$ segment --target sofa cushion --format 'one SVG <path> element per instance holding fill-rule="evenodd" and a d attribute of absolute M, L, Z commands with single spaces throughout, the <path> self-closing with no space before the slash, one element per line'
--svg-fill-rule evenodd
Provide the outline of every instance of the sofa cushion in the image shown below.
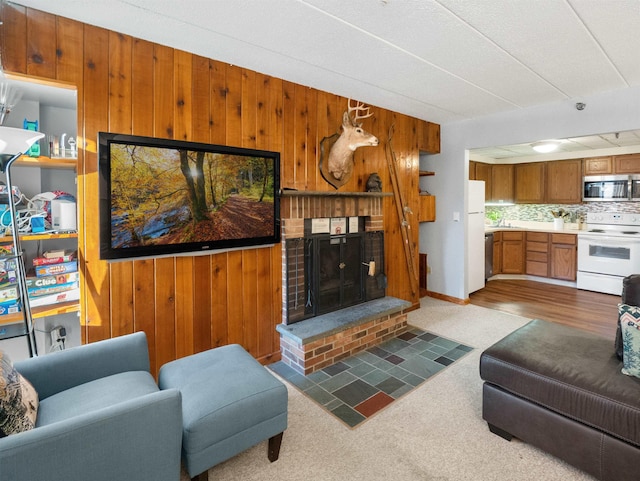
<path fill-rule="evenodd" d="M 159 391 L 155 381 L 149 372 L 143 371 L 129 371 L 105 377 L 76 386 L 51 396 L 41 401 L 36 424 L 37 427 L 43 426 L 104 408 L 151 393 Z"/>
<path fill-rule="evenodd" d="M 481 355 L 480 372 L 482 379 L 520 397 L 567 417 L 636 445 L 640 447 L 640 379 L 623 375 L 620 362 L 611 348 L 611 341 L 607 338 L 578 329 L 540 320 L 534 320 L 509 335 L 489 348 Z"/>
<path fill-rule="evenodd" d="M 35 425 L 38 409 L 38 396 L 36 391 L 31 384 L 19 373 L 14 368 L 8 355 L 0 350 L 0 437 L 2 437 L 32 429 Z"/>
<path fill-rule="evenodd" d="M 621 328 L 622 341 L 623 345 L 623 366 L 621 372 L 626 375 L 640 377 L 640 307 L 630 306 L 626 304 L 618 304 L 619 316 L 619 324 Z"/>

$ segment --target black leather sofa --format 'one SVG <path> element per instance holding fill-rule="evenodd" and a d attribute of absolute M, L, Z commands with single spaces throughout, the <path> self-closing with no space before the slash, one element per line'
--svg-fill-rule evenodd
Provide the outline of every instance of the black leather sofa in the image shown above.
<path fill-rule="evenodd" d="M 484 351 L 480 360 L 480 374 L 483 381 L 483 419 L 487 421 L 490 430 L 508 440 L 514 436 L 551 454 L 585 471 L 602 481 L 640 480 L 640 379 L 621 374 L 622 363 L 615 353 L 614 341 L 585 331 L 541 320 L 533 320 Z M 625 278 L 623 302 L 640 306 L 640 301 L 629 294 L 640 294 L 640 275 L 633 279 Z"/>

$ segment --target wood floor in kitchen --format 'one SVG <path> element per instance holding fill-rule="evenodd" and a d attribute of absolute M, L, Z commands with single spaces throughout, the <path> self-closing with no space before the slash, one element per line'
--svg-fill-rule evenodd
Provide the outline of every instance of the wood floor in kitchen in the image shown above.
<path fill-rule="evenodd" d="M 525 317 L 543 319 L 584 329 L 614 339 L 617 323 L 617 305 L 622 300 L 620 296 L 599 293 L 563 286 L 528 280 L 492 280 L 487 282 L 485 288 L 470 294 L 470 303 L 476 305 L 511 313 Z"/>

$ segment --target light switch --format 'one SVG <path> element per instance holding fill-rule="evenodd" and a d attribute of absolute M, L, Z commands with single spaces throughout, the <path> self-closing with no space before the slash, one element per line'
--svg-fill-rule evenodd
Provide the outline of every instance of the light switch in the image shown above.
<path fill-rule="evenodd" d="M 460 212 L 456 212 L 458 211 L 454 212 L 453 213 L 453 221 L 455 222 L 459 222 L 460 220 Z"/>

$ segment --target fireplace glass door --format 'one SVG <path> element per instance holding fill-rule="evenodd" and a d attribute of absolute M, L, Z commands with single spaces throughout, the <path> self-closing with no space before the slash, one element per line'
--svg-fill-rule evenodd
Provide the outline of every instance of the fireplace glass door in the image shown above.
<path fill-rule="evenodd" d="M 362 256 L 363 247 L 362 235 L 348 235 L 336 236 L 319 236 L 315 243 L 315 263 L 317 267 L 312 274 L 316 300 L 315 315 L 326 313 L 362 302 L 364 298 Z"/>

